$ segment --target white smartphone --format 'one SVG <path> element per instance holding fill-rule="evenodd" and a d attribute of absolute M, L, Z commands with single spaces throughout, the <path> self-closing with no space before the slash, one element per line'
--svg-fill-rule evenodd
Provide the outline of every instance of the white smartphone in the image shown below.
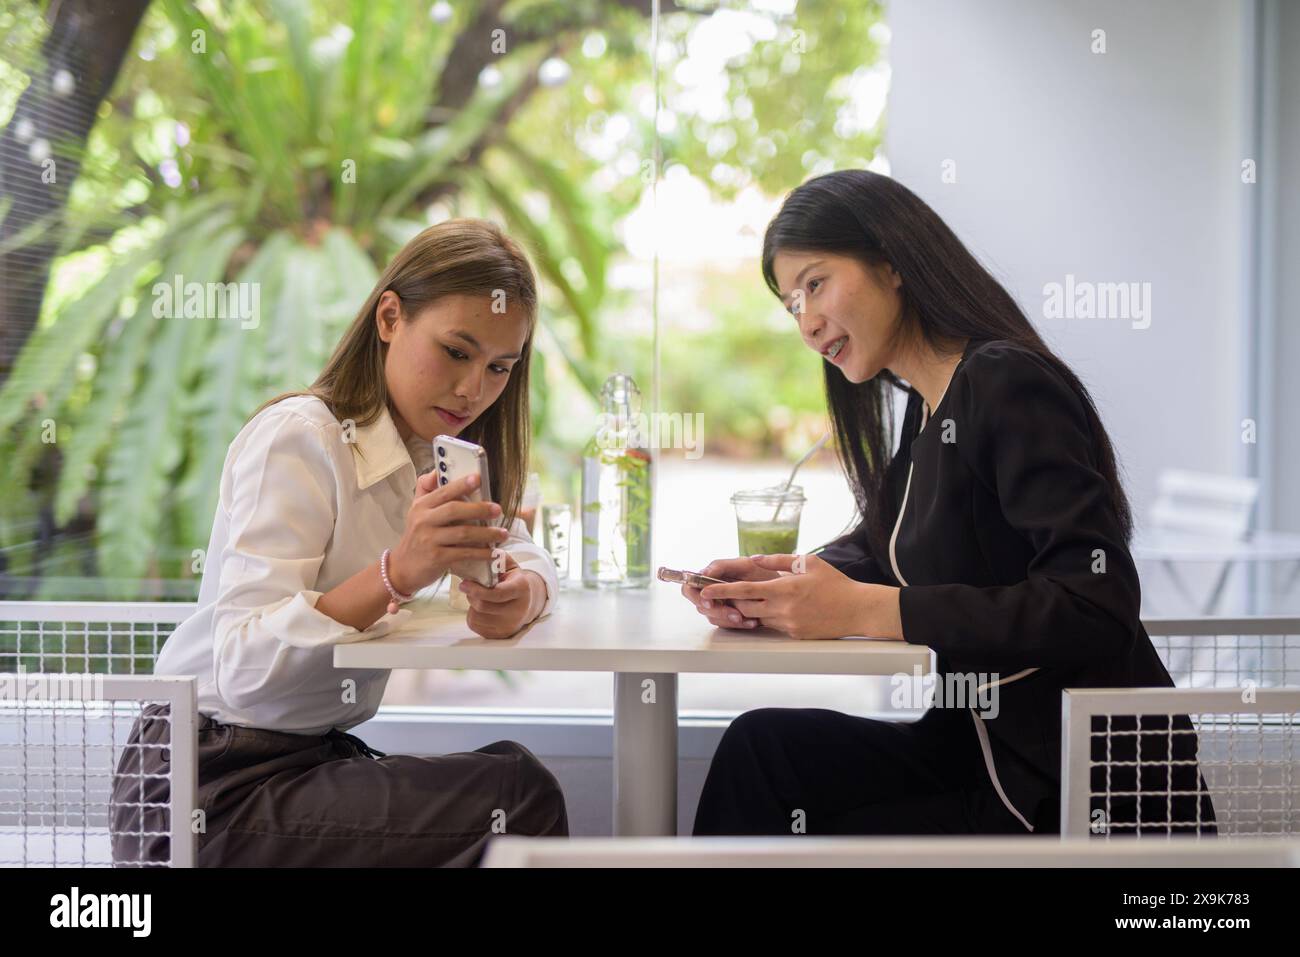
<path fill-rule="evenodd" d="M 438 472 L 438 484 L 442 486 L 465 476 L 476 474 L 480 477 L 479 486 L 463 499 L 472 502 L 491 502 L 491 491 L 488 461 L 485 450 L 476 444 L 445 435 L 437 435 L 433 441 L 435 468 Z M 461 578 L 472 580 L 488 588 L 496 587 L 497 581 L 497 563 L 493 560 L 476 560 L 456 563 L 451 570 Z M 473 524 L 482 526 L 490 523 L 476 519 Z"/>

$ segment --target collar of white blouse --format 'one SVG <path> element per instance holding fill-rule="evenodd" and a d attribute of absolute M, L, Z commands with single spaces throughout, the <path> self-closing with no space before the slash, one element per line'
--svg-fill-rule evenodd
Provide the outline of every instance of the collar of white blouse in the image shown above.
<path fill-rule="evenodd" d="M 374 421 L 356 429 L 352 445 L 358 488 L 363 490 L 384 479 L 403 466 L 410 465 L 412 469 L 411 488 L 415 486 L 415 476 L 433 466 L 433 454 L 431 444 L 414 433 L 404 443 L 388 409 L 385 407 Z"/>

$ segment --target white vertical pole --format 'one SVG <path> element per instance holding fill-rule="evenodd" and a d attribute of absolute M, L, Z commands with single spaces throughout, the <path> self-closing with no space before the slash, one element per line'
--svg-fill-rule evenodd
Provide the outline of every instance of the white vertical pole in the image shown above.
<path fill-rule="evenodd" d="M 196 866 L 196 834 L 192 825 L 192 813 L 195 807 L 197 788 L 197 719 L 196 678 L 190 678 L 182 684 L 173 685 L 170 698 L 171 736 L 170 756 L 171 785 L 170 804 L 171 834 L 171 866 L 181 868 L 190 868 Z"/>
<path fill-rule="evenodd" d="M 676 674 L 614 673 L 614 749 L 613 832 L 615 836 L 676 836 L 677 810 L 677 699 L 678 679 Z"/>
<path fill-rule="evenodd" d="M 1061 839 L 1089 835 L 1089 804 L 1091 749 L 1091 716 L 1087 708 L 1071 708 L 1072 698 L 1070 690 L 1062 692 L 1062 760 L 1060 822 Z"/>

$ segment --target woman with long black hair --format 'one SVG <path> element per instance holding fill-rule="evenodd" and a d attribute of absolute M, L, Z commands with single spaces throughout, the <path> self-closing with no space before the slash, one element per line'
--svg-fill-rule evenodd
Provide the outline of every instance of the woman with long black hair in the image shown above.
<path fill-rule="evenodd" d="M 1111 443 L 1085 386 L 1042 340 L 1015 301 L 922 199 L 889 177 L 853 170 L 822 175 L 793 190 L 765 232 L 763 278 L 794 316 L 804 343 L 824 357 L 825 390 L 838 447 L 862 519 L 852 531 L 811 556 L 773 555 L 714 561 L 703 573 L 736 582 L 682 591 L 716 626 L 741 629 L 774 628 L 796 638 L 880 637 L 928 646 L 937 653 L 938 688 L 949 690 L 916 722 L 879 721 L 820 709 L 762 709 L 741 715 L 728 729 L 715 755 L 698 807 L 695 834 L 1053 833 L 1059 829 L 1062 689 L 1173 685 L 1139 619 L 1140 585 L 1128 548 L 1133 523 Z M 1143 798 L 1113 799 L 1095 820 L 1110 832 L 1213 830 L 1209 798 L 1175 793 L 1202 791 L 1190 721 L 1144 718 L 1141 749 Z M 1135 734 L 1112 738 L 1112 791 L 1137 791 Z M 896 389 L 908 396 L 900 430 L 893 428 Z"/>

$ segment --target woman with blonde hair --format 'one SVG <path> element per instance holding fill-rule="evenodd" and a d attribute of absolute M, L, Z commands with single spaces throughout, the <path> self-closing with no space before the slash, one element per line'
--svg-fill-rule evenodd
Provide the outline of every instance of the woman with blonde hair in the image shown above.
<path fill-rule="evenodd" d="M 389 672 L 334 668 L 333 646 L 388 634 L 412 614 L 398 606 L 468 560 L 495 559 L 503 572 L 492 590 L 466 580 L 469 627 L 485 638 L 505 638 L 552 609 L 559 589 L 554 565 L 516 516 L 527 471 L 529 443 L 529 361 L 537 308 L 535 278 L 523 251 L 494 225 L 479 220 L 453 220 L 425 229 L 396 254 L 311 388 L 270 399 L 248 421 L 229 447 L 196 612 L 165 641 L 155 673 L 198 676 L 199 811 L 198 861 L 201 866 L 464 865 L 476 863 L 492 833 L 567 835 L 565 801 L 554 777 L 525 747 L 505 740 L 471 752 L 434 756 L 382 755 L 346 731 L 377 713 Z M 149 705 L 137 722 L 113 783 L 113 849 L 117 864 L 168 859 L 165 819 L 169 724 L 166 705 Z M 437 485 L 431 440 L 442 433 L 483 445 L 490 463 L 491 502 L 465 502 L 478 476 Z"/>

